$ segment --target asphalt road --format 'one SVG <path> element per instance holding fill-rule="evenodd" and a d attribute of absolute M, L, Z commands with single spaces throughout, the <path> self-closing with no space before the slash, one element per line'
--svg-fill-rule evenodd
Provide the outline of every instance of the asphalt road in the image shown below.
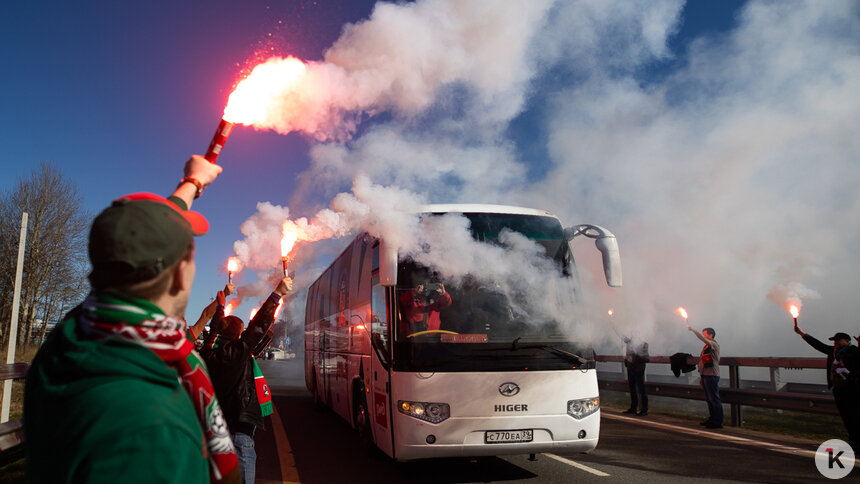
<path fill-rule="evenodd" d="M 697 422 L 663 416 L 629 417 L 607 408 L 602 411 L 600 443 L 590 454 L 539 454 L 533 462 L 525 455 L 475 458 L 437 459 L 405 463 L 394 462 L 380 452 L 363 450 L 350 424 L 333 413 L 315 411 L 310 393 L 305 389 L 302 360 L 261 361 L 261 367 L 273 391 L 276 415 L 267 421 L 267 430 L 257 432 L 257 482 L 263 484 L 275 482 L 328 483 L 488 483 L 651 482 L 663 484 L 697 482 L 757 482 L 802 483 L 828 481 L 816 469 L 814 459 L 817 442 L 733 428 L 711 431 L 698 426 Z M 855 467 L 852 474 L 839 482 L 860 482 L 860 471 Z"/>

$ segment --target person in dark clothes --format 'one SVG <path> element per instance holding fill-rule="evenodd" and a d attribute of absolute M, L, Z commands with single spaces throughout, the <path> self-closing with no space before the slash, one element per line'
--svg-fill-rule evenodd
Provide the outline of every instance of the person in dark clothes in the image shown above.
<path fill-rule="evenodd" d="M 827 385 L 832 391 L 837 408 L 849 435 L 849 442 L 856 455 L 860 450 L 860 348 L 851 344 L 851 338 L 847 333 L 839 332 L 828 339 L 834 343 L 830 346 L 818 340 L 795 325 L 794 331 L 799 335 L 812 347 L 827 356 Z"/>
<path fill-rule="evenodd" d="M 211 334 L 201 353 L 209 369 L 216 394 L 222 402 L 224 414 L 239 460 L 243 483 L 252 484 L 255 479 L 256 453 L 254 449 L 254 434 L 257 427 L 264 427 L 261 396 L 257 393 L 255 378 L 258 369 L 253 353 L 270 331 L 275 319 L 275 312 L 280 301 L 292 288 L 292 279 L 284 277 L 265 301 L 245 329 L 243 321 L 235 316 L 224 316 L 224 297 L 219 294 L 216 312 L 210 325 Z"/>
<path fill-rule="evenodd" d="M 625 364 L 627 371 L 631 402 L 630 408 L 622 413 L 644 416 L 648 414 L 648 398 L 645 386 L 645 375 L 646 363 L 650 361 L 647 342 L 643 342 L 639 344 L 634 344 L 631 338 L 626 337 L 622 339 L 626 345 Z M 641 401 L 641 409 L 639 406 Z"/>

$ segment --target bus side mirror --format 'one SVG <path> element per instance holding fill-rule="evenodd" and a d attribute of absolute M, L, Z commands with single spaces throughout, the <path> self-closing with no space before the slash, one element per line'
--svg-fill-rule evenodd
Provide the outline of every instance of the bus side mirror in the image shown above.
<path fill-rule="evenodd" d="M 568 241 L 579 235 L 584 235 L 595 240 L 596 247 L 600 251 L 602 255 L 604 271 L 607 283 L 611 287 L 622 287 L 622 276 L 620 254 L 616 237 L 608 230 L 599 226 L 587 224 L 576 225 L 564 229 L 564 236 Z"/>
<path fill-rule="evenodd" d="M 397 275 L 398 253 L 396 248 L 380 239 L 379 252 L 380 285 L 385 286 L 395 286 L 397 283 Z"/>

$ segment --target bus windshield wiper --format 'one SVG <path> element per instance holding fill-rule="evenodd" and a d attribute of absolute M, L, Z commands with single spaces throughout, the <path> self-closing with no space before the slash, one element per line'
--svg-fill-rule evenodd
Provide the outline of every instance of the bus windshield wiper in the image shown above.
<path fill-rule="evenodd" d="M 546 344 L 539 344 L 518 346 L 519 336 L 513 340 L 511 349 L 515 351 L 521 349 L 541 349 L 567 358 L 580 364 L 587 364 L 588 360 L 581 356 L 561 349 L 555 346 Z"/>

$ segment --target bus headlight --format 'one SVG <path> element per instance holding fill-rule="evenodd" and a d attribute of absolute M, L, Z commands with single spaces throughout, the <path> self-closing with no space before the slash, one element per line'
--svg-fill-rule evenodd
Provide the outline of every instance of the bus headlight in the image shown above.
<path fill-rule="evenodd" d="M 403 401 L 398 401 L 398 410 L 402 413 L 412 417 L 416 418 L 436 424 L 446 420 L 450 415 L 450 408 L 448 404 L 444 403 L 421 402 Z"/>
<path fill-rule="evenodd" d="M 567 402 L 567 413 L 572 417 L 578 420 L 580 420 L 592 414 L 600 408 L 599 397 L 585 399 L 573 400 Z"/>

